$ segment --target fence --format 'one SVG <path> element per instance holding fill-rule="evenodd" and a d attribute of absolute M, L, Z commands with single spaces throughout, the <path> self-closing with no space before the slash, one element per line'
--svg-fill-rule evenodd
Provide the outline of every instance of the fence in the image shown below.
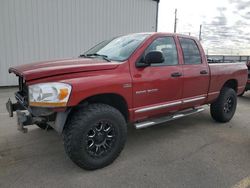
<path fill-rule="evenodd" d="M 250 56 L 231 56 L 227 55 L 229 56 L 225 55 L 207 55 L 207 57 L 209 61 L 220 62 L 249 62 L 250 60 Z"/>

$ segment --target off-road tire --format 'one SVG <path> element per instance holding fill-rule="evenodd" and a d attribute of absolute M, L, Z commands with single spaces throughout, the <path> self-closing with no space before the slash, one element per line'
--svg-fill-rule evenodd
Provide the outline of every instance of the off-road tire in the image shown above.
<path fill-rule="evenodd" d="M 236 92 L 232 88 L 224 87 L 221 91 L 219 96 L 215 102 L 211 104 L 210 109 L 210 113 L 213 119 L 218 122 L 227 122 L 231 120 L 235 112 L 237 105 L 237 96 Z M 226 103 L 231 100 L 230 110 L 228 109 L 227 109 L 229 105 Z"/>
<path fill-rule="evenodd" d="M 87 170 L 92 170 L 102 168 L 110 164 L 117 158 L 124 147 L 126 141 L 127 133 L 127 127 L 126 122 L 122 114 L 116 109 L 108 105 L 104 104 L 95 103 L 76 110 L 71 113 L 66 123 L 63 133 L 64 144 L 65 150 L 68 155 L 72 161 L 80 167 Z M 93 135 L 100 133 L 95 130 L 97 130 L 95 126 L 101 121 L 111 122 L 110 123 L 115 134 L 114 139 L 112 147 L 111 146 L 100 156 L 92 156 L 89 150 L 90 146 L 88 145 L 89 133 L 92 129 L 96 131 Z"/>

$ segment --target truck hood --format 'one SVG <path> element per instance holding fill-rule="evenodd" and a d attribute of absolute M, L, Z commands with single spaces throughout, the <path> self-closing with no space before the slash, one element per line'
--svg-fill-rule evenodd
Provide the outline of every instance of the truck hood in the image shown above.
<path fill-rule="evenodd" d="M 21 65 L 9 68 L 9 73 L 14 73 L 22 77 L 27 81 L 41 78 L 59 75 L 66 74 L 82 72 L 90 71 L 105 70 L 115 69 L 120 63 L 116 62 L 107 62 L 103 60 L 94 59 L 90 58 L 78 58 L 74 59 L 67 59 L 50 61 L 40 62 L 28 64 Z"/>

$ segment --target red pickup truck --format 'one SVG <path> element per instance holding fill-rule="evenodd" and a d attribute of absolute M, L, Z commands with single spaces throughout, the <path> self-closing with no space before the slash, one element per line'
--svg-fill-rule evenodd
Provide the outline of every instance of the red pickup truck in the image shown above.
<path fill-rule="evenodd" d="M 62 135 L 66 152 L 73 161 L 82 168 L 92 170 L 106 166 L 113 162 L 123 149 L 126 139 L 128 122 L 138 128 L 143 128 L 176 119 L 202 111 L 205 104 L 210 104 L 210 112 L 213 119 L 219 122 L 228 122 L 234 115 L 237 103 L 237 95 L 244 91 L 247 80 L 247 67 L 244 63 L 228 64 L 222 63 L 208 64 L 201 44 L 194 37 L 167 33 L 136 33 L 105 40 L 77 58 L 34 63 L 9 68 L 9 72 L 16 74 L 19 80 L 19 89 L 15 94 L 17 102 L 13 104 L 10 100 L 5 104 L 11 117 L 16 110 L 19 130 L 26 132 L 26 126 L 35 124 L 44 129 L 52 128 Z"/>

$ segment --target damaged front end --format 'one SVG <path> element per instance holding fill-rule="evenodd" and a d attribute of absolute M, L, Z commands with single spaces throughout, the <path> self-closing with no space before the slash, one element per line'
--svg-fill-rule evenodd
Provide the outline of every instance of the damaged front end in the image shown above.
<path fill-rule="evenodd" d="M 45 107 L 33 106 L 29 106 L 29 94 L 28 87 L 21 76 L 19 76 L 19 90 L 15 93 L 15 97 L 17 101 L 16 103 L 11 103 L 13 102 L 9 99 L 6 104 L 6 108 L 8 112 L 10 117 L 13 117 L 14 112 L 16 112 L 17 118 L 17 122 L 18 130 L 24 133 L 28 132 L 27 126 L 35 124 L 40 125 L 44 125 L 47 127 L 45 128 L 51 127 L 57 131 L 58 133 L 62 133 L 64 125 L 67 119 L 69 113 L 71 109 L 70 108 L 62 107 L 53 108 Z"/>

